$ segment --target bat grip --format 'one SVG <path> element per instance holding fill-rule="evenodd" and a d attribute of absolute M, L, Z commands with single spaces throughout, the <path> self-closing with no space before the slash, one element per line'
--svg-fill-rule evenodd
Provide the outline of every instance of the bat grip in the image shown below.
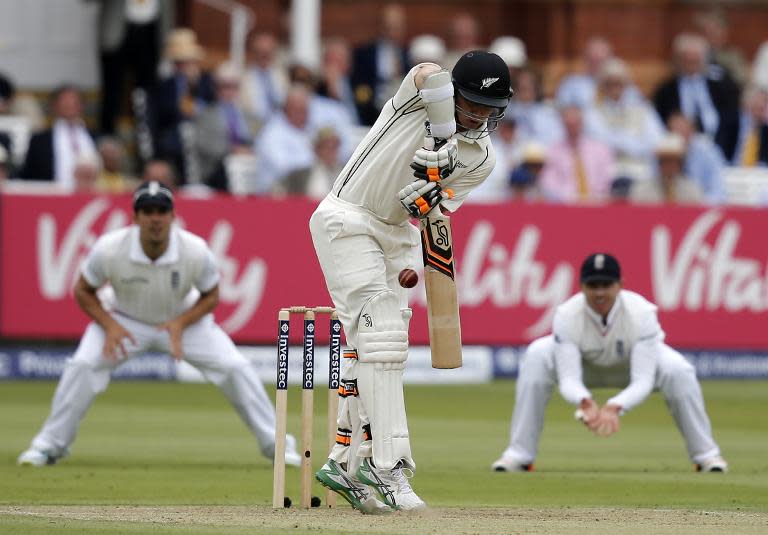
<path fill-rule="evenodd" d="M 438 138 L 434 138 L 430 136 L 425 136 L 425 148 L 429 148 L 431 146 L 431 150 L 437 150 L 447 143 L 448 139 Z"/>

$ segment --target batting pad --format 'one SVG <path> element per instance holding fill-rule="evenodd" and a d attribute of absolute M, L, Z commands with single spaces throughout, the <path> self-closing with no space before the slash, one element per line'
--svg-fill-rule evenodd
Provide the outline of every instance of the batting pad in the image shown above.
<path fill-rule="evenodd" d="M 409 435 L 405 410 L 402 382 L 404 363 L 370 363 L 358 362 L 358 385 L 360 393 L 359 399 L 365 408 L 371 426 L 372 456 L 376 467 L 383 469 L 392 469 L 401 460 L 411 467 L 415 467 L 411 454 Z"/>
<path fill-rule="evenodd" d="M 405 328 L 404 315 L 399 306 L 399 299 L 393 291 L 384 291 L 377 294 L 367 301 L 363 307 L 358 325 L 358 362 L 363 363 L 402 363 L 407 359 L 408 351 L 408 337 Z"/>
<path fill-rule="evenodd" d="M 391 291 L 383 291 L 372 297 L 362 309 L 358 330 L 358 350 L 357 373 L 359 400 L 370 425 L 374 464 L 379 468 L 392 469 L 401 458 L 412 464 L 402 385 L 404 368 L 408 353 L 408 344 L 405 319 L 407 314 L 400 309 L 398 297 Z"/>

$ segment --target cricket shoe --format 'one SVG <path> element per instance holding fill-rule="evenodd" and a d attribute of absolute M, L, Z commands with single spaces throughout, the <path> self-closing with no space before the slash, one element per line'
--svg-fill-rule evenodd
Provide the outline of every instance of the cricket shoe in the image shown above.
<path fill-rule="evenodd" d="M 534 471 L 534 467 L 533 463 L 521 463 L 507 456 L 503 456 L 494 462 L 491 467 L 494 472 L 529 472 Z"/>
<path fill-rule="evenodd" d="M 342 467 L 336 462 L 329 458 L 321 469 L 315 474 L 315 478 L 324 486 L 340 495 L 349 502 L 353 508 L 365 514 L 389 514 L 392 510 L 390 507 L 377 499 L 373 490 L 350 477 Z"/>
<path fill-rule="evenodd" d="M 709 458 L 695 465 L 696 471 L 701 472 L 717 472 L 724 473 L 728 472 L 728 464 L 725 459 L 718 455 Z"/>
<path fill-rule="evenodd" d="M 33 466 L 38 467 L 55 464 L 60 457 L 61 456 L 55 456 L 47 451 L 43 451 L 31 448 L 21 453 L 17 460 L 17 464 L 21 466 Z"/>
<path fill-rule="evenodd" d="M 383 502 L 394 509 L 405 511 L 415 511 L 424 509 L 428 506 L 413 490 L 408 479 L 414 475 L 409 468 L 405 467 L 401 460 L 394 468 L 389 470 L 376 468 L 371 465 L 370 458 L 364 458 L 356 474 L 358 480 L 372 488 Z M 406 469 L 410 474 L 406 474 Z"/>

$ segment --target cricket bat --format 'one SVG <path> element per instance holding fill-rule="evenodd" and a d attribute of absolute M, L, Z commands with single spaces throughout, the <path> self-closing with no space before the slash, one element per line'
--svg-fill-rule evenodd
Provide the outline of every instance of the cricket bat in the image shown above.
<path fill-rule="evenodd" d="M 454 266 L 450 218 L 442 214 L 438 205 L 430 214 L 420 219 L 421 238 L 424 267 L 424 278 L 428 310 L 428 320 L 432 368 L 447 369 L 462 367 L 462 349 L 459 310 Z"/>

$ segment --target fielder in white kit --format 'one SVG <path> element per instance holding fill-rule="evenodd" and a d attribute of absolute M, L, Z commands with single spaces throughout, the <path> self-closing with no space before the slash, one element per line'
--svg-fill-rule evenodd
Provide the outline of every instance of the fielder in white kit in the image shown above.
<path fill-rule="evenodd" d="M 75 289 L 75 297 L 79 305 L 92 319 L 73 357 L 68 360 L 54 396 L 50 415 L 28 449 L 19 456 L 18 464 L 37 466 L 49 465 L 68 455 L 81 421 L 97 394 L 105 390 L 110 380 L 110 371 L 126 360 L 147 350 L 168 352 L 177 360 L 185 359 L 220 389 L 258 440 L 262 454 L 269 459 L 274 459 L 275 411 L 255 370 L 237 349 L 229 337 L 214 321 L 212 312 L 218 303 L 219 275 L 214 255 L 203 239 L 174 225 L 173 193 L 158 182 L 144 182 L 133 196 L 134 225 L 110 232 L 99 238 L 84 262 Z M 97 295 L 97 290 L 110 283 L 115 295 L 114 310 L 106 311 Z M 293 437 L 289 437 L 285 462 L 295 466 L 301 464 Z"/>
<path fill-rule="evenodd" d="M 599 436 L 608 436 L 619 430 L 619 417 L 644 401 L 655 388 L 661 390 L 675 422 L 685 441 L 689 456 L 700 472 L 726 472 L 728 466 L 712 436 L 711 427 L 694 367 L 679 353 L 664 343 L 664 333 L 657 319 L 657 307 L 639 294 L 622 289 L 621 268 L 616 258 L 606 253 L 595 253 L 586 258 L 581 267 L 580 281 L 582 290 L 557 308 L 553 321 L 552 334 L 536 340 L 528 347 L 519 371 L 509 445 L 498 460 L 492 464 L 492 469 L 501 472 L 532 471 L 544 420 L 545 410 L 555 383 L 566 401 L 579 407 L 576 414 L 586 427 Z M 626 387 L 600 407 L 593 399 L 588 387 Z"/>
<path fill-rule="evenodd" d="M 330 194 L 322 201 L 310 220 L 311 233 L 327 286 L 343 325 L 349 350 L 345 352 L 336 444 L 316 478 L 364 513 L 420 509 L 426 506 L 407 481 L 416 466 L 412 456 L 403 395 L 402 376 L 408 354 L 408 326 L 411 315 L 406 292 L 398 283 L 398 274 L 403 268 L 416 266 L 420 232 L 409 220 L 424 215 L 440 204 L 442 211 L 456 211 L 470 192 L 490 174 L 496 160 L 488 135 L 502 117 L 511 96 L 509 69 L 499 56 L 480 50 L 466 53 L 450 73 L 431 63 L 418 64 L 407 74 L 395 96 L 386 103 L 378 119 L 337 178 Z M 433 139 L 446 140 L 445 145 L 434 144 Z M 431 137 L 425 140 L 425 124 Z"/>

